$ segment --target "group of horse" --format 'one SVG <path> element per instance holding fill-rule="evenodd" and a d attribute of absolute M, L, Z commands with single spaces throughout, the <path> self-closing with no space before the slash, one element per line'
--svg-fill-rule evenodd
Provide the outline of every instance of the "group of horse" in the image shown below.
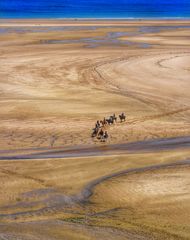
<path fill-rule="evenodd" d="M 115 113 L 108 118 L 103 117 L 105 118 L 104 119 L 99 121 L 98 119 L 97 123 L 96 121 L 95 128 L 93 128 L 93 131 L 91 136 L 93 137 L 91 138 L 95 138 L 95 137 L 101 141 L 102 142 L 106 142 L 109 137 L 108 133 L 105 129 L 106 125 L 111 125 L 117 122 L 117 118 L 115 114 Z M 119 117 L 121 123 L 122 122 L 126 120 L 126 118 L 125 113 L 121 113 L 118 117 Z"/>

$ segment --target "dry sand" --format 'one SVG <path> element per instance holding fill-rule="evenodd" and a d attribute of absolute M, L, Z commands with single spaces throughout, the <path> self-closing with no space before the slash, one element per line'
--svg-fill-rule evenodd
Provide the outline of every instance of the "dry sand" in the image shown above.
<path fill-rule="evenodd" d="M 1 116 L 0 135 L 1 149 L 10 149 L 49 146 L 54 138 L 54 146 L 61 146 L 77 144 L 95 144 L 89 136 L 96 120 L 108 116 L 114 112 L 117 114 L 124 110 L 127 114 L 128 122 L 141 121 L 137 124 L 124 124 L 110 129 L 111 143 L 142 140 L 157 137 L 168 137 L 189 135 L 189 124 L 188 117 L 190 113 L 189 108 L 189 68 L 188 63 L 190 59 L 187 39 L 184 47 L 184 30 L 179 29 L 178 34 L 171 37 L 172 44 L 166 47 L 165 42 L 169 41 L 167 36 L 164 42 L 157 39 L 157 35 L 164 35 L 165 31 L 153 34 L 160 44 L 150 46 L 145 48 L 138 44 L 136 39 L 151 38 L 150 33 L 142 34 L 138 28 L 131 27 L 127 24 L 125 28 L 121 27 L 89 29 L 72 29 L 60 30 L 48 28 L 39 30 L 35 28 L 25 28 L 20 32 L 15 28 L 8 28 L 8 32 L 1 34 L 0 45 L 1 57 L 0 61 L 1 67 L 0 72 L 1 86 L 0 118 Z M 132 42 L 135 37 L 135 44 L 115 43 L 109 39 L 104 42 L 95 42 L 99 38 L 103 39 L 109 32 L 125 32 L 139 36 L 131 36 L 125 37 Z M 59 41 L 68 41 L 64 43 L 47 43 L 53 40 Z M 86 43 L 83 39 L 88 38 L 90 42 Z M 170 35 L 174 34 L 173 28 Z M 185 32 L 190 32 L 187 28 Z"/>
<path fill-rule="evenodd" d="M 34 20 L 1 20 L 0 27 L 0 174 L 0 239 L 73 239 L 188 239 L 190 235 L 189 222 L 190 201 L 189 188 L 189 162 L 182 163 L 189 158 L 190 114 L 190 70 L 189 66 L 190 58 L 190 21 L 94 21 Z M 111 114 L 125 112 L 128 121 L 106 128 L 111 136 L 105 145 L 90 137 L 95 121 Z M 156 166 L 169 163 L 171 167 L 164 166 L 146 171 L 143 167 Z M 65 150 L 69 151 L 68 159 Z M 93 187 L 89 193 L 89 186 Z M 77 158 L 72 157 L 74 152 Z M 134 168 L 139 170 L 134 172 Z"/>

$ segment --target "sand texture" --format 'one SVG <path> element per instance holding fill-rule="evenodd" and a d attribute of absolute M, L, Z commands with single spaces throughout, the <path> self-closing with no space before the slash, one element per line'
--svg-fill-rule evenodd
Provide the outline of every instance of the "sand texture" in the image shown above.
<path fill-rule="evenodd" d="M 119 239 L 139 240 L 190 239 L 190 177 L 190 120 L 190 21 L 152 21 L 111 21 L 33 20 L 27 20 L 0 20 L 0 240 L 50 240 L 64 239 L 73 240 Z M 109 140 L 105 144 L 94 138 L 90 138 L 95 121 L 108 117 L 114 113 L 118 116 L 121 112 L 125 112 L 127 117 L 125 122 L 118 122 L 113 125 L 105 127 L 109 134 Z"/>

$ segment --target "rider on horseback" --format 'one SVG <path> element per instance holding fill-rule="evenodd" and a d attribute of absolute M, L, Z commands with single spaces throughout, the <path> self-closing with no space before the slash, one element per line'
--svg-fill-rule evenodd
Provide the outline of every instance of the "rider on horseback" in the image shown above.
<path fill-rule="evenodd" d="M 105 131 L 103 137 L 105 141 L 107 140 L 109 136 L 107 132 L 108 131 Z"/>
<path fill-rule="evenodd" d="M 122 111 L 121 115 L 119 115 L 119 116 L 121 122 L 126 120 L 126 117 L 124 113 Z"/>

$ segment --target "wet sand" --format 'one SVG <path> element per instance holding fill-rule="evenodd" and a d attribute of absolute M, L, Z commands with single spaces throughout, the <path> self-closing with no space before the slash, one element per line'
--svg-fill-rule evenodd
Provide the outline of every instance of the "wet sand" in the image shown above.
<path fill-rule="evenodd" d="M 43 236 L 53 240 L 57 236 L 59 240 L 64 236 L 68 236 L 68 239 L 78 239 L 75 233 L 79 231 L 81 239 L 104 239 L 113 231 L 113 239 L 116 234 L 118 239 L 126 237 L 130 239 L 160 239 L 173 237 L 177 239 L 186 239 L 189 233 L 189 219 L 188 215 L 189 209 L 189 150 L 183 151 L 173 150 L 160 152 L 117 155 L 101 157 L 59 159 L 54 159 L 24 162 L 19 160 L 13 162 L 9 160 L 1 162 L 1 175 L 2 183 L 1 187 L 4 192 L 3 198 L 1 198 L 1 222 L 2 236 L 6 238 L 16 236 L 20 239 L 27 239 L 29 231 L 31 238 L 38 239 Z M 160 218 L 159 224 L 155 225 L 154 220 L 159 213 Z M 56 231 L 49 232 L 48 228 L 52 229 L 55 224 Z M 43 229 L 38 229 L 38 224 L 43 224 Z M 15 225 L 21 230 L 16 230 Z M 163 214 L 167 209 L 167 215 Z M 175 215 L 171 216 L 175 210 Z M 51 223 L 46 223 L 48 219 Z M 146 192 L 146 201 L 144 195 Z M 151 212 L 147 211 L 151 208 Z M 64 231 L 60 230 L 64 227 Z"/>
<path fill-rule="evenodd" d="M 190 24 L 189 20 L 173 21 L 154 20 L 138 21 L 102 21 L 31 20 L 1 20 L 0 25 L 0 204 L 0 239 L 64 239 L 129 239 L 186 239 L 190 236 L 189 221 L 189 175 L 190 97 L 189 91 L 190 31 Z M 90 137 L 95 121 L 114 113 L 119 114 L 124 111 L 127 116 L 126 122 L 107 127 L 110 137 L 106 144 Z M 157 223 L 158 216 L 161 221 Z"/>
<path fill-rule="evenodd" d="M 142 141 L 129 143 L 104 145 L 103 146 L 87 147 L 89 146 L 84 147 L 78 146 L 73 147 L 64 149 L 65 148 L 59 148 L 51 150 L 52 149 L 40 148 L 19 150 L 1 151 L 0 154 L 0 160 L 30 160 L 61 158 L 61 159 L 66 158 L 71 158 L 76 157 L 74 158 L 87 157 L 97 156 L 118 155 L 122 155 L 127 153 L 148 152 L 153 152 L 168 151 L 180 149 L 184 150 L 190 148 L 190 137 L 186 137 L 168 138 Z"/>

